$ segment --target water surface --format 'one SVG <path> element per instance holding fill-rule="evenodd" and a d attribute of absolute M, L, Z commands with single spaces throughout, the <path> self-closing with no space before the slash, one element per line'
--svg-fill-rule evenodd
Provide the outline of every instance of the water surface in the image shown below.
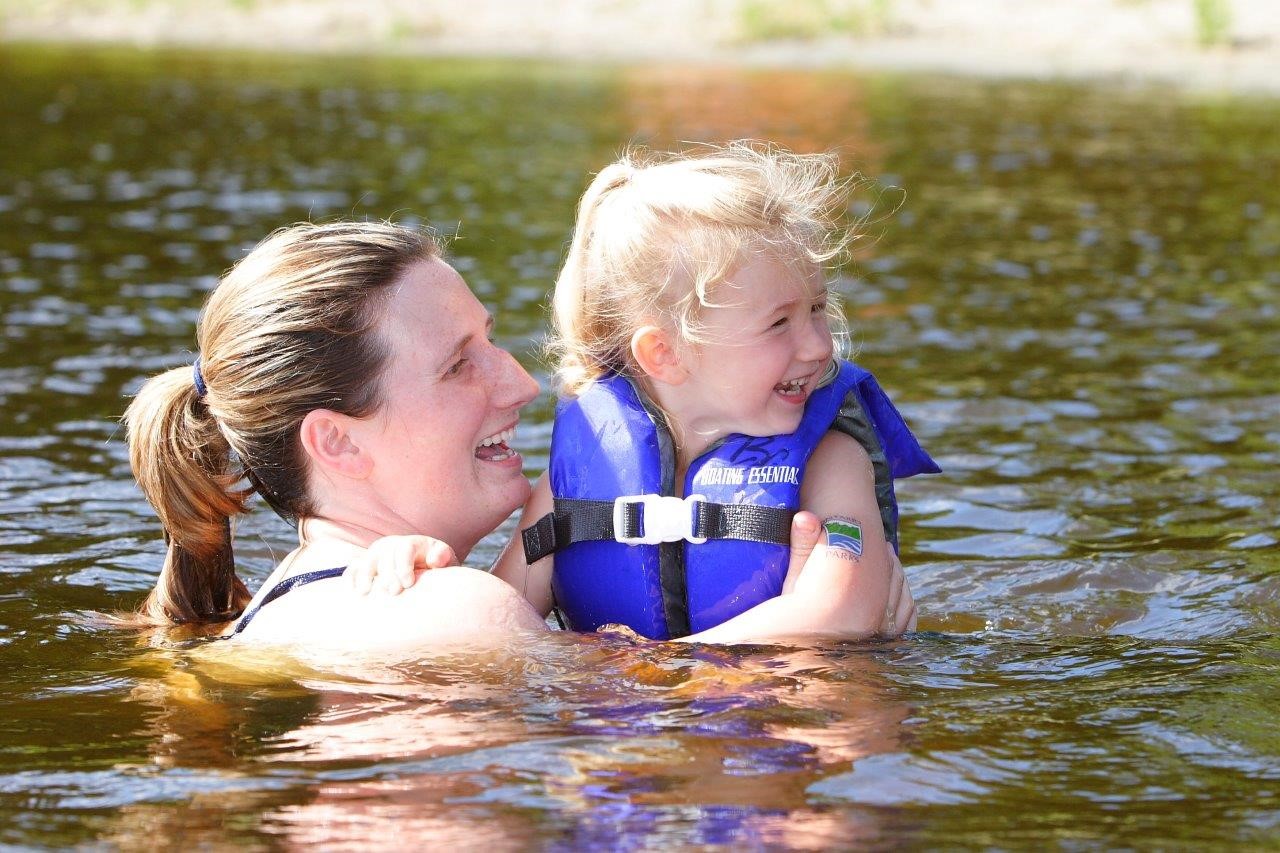
<path fill-rule="evenodd" d="M 1271 846 L 1280 835 L 1280 643 L 1276 643 L 1280 448 L 1280 102 L 1243 99 L 1197 100 L 1166 91 L 811 72 L 9 49 L 0 58 L 0 645 L 0 843 L 33 846 L 223 843 L 462 844 L 494 848 L 801 847 Z M 919 634 L 888 644 L 723 650 L 636 644 L 622 637 L 558 638 L 519 654 L 457 655 L 363 677 L 286 670 L 271 679 L 198 656 L 174 641 L 90 630 L 78 614 L 134 605 L 153 582 L 163 551 L 155 521 L 132 483 L 116 418 L 145 376 L 192 359 L 194 317 L 217 276 L 270 230 L 289 221 L 366 216 L 433 225 L 451 237 L 456 266 L 499 318 L 498 337 L 535 371 L 545 300 L 585 182 L 629 140 L 659 145 L 751 136 L 807 150 L 834 148 L 870 179 L 855 210 L 869 221 L 857 264 L 842 277 L 858 360 L 878 374 L 947 474 L 903 485 L 904 559 L 922 611 Z M 292 530 L 261 509 L 240 527 L 236 560 L 253 583 L 291 546 Z M 533 475 L 544 465 L 551 401 L 541 399 L 518 437 Z M 474 556 L 493 558 L 499 537 Z"/>

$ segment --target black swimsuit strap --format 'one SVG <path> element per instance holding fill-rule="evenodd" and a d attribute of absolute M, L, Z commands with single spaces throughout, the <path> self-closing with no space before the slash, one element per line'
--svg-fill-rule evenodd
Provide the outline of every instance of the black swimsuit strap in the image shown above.
<path fill-rule="evenodd" d="M 236 635 L 242 631 L 264 606 L 296 588 L 313 582 L 338 577 L 345 571 L 345 566 L 303 573 L 287 578 L 276 585 L 253 607 L 244 614 L 228 637 Z"/>

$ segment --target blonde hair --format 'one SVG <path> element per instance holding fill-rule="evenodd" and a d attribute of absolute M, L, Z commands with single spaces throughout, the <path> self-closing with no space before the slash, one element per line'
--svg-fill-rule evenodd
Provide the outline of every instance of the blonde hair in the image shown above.
<path fill-rule="evenodd" d="M 579 394 L 595 380 L 613 372 L 636 375 L 630 352 L 630 337 L 643 323 L 658 322 L 676 332 L 683 341 L 697 342 L 699 309 L 713 305 L 711 290 L 756 253 L 771 253 L 784 260 L 805 260 L 822 265 L 841 261 L 854 236 L 850 227 L 844 226 L 850 182 L 839 178 L 837 157 L 832 154 L 800 155 L 772 146 L 738 142 L 726 146 L 663 154 L 632 150 L 597 174 L 579 202 L 575 232 L 552 299 L 552 332 L 546 347 L 562 393 Z M 843 316 L 833 297 L 828 304 L 836 339 L 843 333 Z"/>
<path fill-rule="evenodd" d="M 376 328 L 391 287 L 412 264 L 439 256 L 441 248 L 432 236 L 389 223 L 339 223 L 294 225 L 273 233 L 225 275 L 205 304 L 197 326 L 198 372 L 205 388 L 198 392 L 192 366 L 177 367 L 146 381 L 124 415 L 134 476 L 162 522 L 168 551 L 156 585 L 132 621 L 143 624 L 216 623 L 234 618 L 251 597 L 233 567 L 230 519 L 246 511 L 246 501 L 255 490 L 285 519 L 296 520 L 313 514 L 298 427 L 308 412 L 323 407 L 359 418 L 374 412 L 380 403 L 380 380 L 390 351 Z"/>

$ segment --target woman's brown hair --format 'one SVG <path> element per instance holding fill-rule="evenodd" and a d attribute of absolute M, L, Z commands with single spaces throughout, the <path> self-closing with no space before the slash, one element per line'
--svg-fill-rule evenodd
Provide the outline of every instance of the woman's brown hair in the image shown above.
<path fill-rule="evenodd" d="M 155 588 L 139 608 L 134 624 L 215 623 L 232 620 L 252 597 L 234 570 L 230 524 L 255 490 L 279 514 L 292 522 L 315 513 L 307 487 L 307 462 L 298 437 L 301 422 L 310 410 L 325 408 L 359 418 L 376 411 L 389 349 L 377 330 L 390 289 L 414 263 L 440 256 L 439 243 L 426 233 L 386 223 L 296 224 L 273 233 L 225 275 L 206 302 L 197 326 L 198 362 L 153 377 L 144 384 L 124 415 L 134 476 L 162 522 L 169 550 Z"/>

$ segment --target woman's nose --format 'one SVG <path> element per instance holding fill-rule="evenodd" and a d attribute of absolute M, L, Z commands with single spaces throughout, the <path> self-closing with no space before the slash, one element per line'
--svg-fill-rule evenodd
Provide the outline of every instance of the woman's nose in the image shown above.
<path fill-rule="evenodd" d="M 505 408 L 510 407 L 517 408 L 532 402 L 540 391 L 536 381 L 520 364 L 511 353 L 495 345 L 498 367 L 494 391 L 496 404 Z"/>

